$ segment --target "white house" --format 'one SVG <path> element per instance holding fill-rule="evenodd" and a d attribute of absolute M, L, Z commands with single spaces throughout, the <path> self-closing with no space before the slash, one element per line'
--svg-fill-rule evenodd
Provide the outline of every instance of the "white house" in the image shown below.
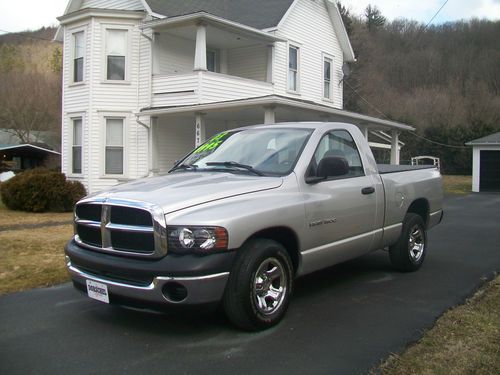
<path fill-rule="evenodd" d="M 62 170 L 71 178 L 80 180 L 91 193 L 125 181 L 168 171 L 176 160 L 217 132 L 245 125 L 289 121 L 342 121 L 357 124 L 367 136 L 371 133 L 391 144 L 371 143 L 375 147 L 391 148 L 391 162 L 399 163 L 399 131 L 414 129 L 406 125 L 342 110 L 343 64 L 356 60 L 335 1 L 328 0 L 71 0 L 63 16 L 59 17 L 60 25 L 56 38 L 64 42 L 62 149 Z"/>

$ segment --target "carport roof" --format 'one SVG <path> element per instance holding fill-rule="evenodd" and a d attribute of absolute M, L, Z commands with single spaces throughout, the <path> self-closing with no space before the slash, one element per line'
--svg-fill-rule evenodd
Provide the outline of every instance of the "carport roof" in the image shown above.
<path fill-rule="evenodd" d="M 37 146 L 29 144 L 21 144 L 19 145 L 0 145 L 0 152 L 3 152 L 5 154 L 10 154 L 14 156 L 26 156 L 28 155 L 32 156 L 43 155 L 48 154 L 61 155 L 60 153 L 52 150 Z"/>
<path fill-rule="evenodd" d="M 335 117 L 335 121 L 341 121 L 363 126 L 374 129 L 383 130 L 414 131 L 416 129 L 406 124 L 401 123 L 335 108 L 305 100 L 293 99 L 278 95 L 270 95 L 255 98 L 241 99 L 201 104 L 184 105 L 163 107 L 152 107 L 144 108 L 136 115 L 159 115 L 174 114 L 194 112 L 202 112 L 232 108 L 237 108 L 259 106 L 280 106 L 314 111 L 320 113 L 328 114 Z"/>
<path fill-rule="evenodd" d="M 470 146 L 487 145 L 493 145 L 497 144 L 500 145 L 500 132 L 499 132 L 480 138 L 476 139 L 466 143 L 466 145 Z"/>

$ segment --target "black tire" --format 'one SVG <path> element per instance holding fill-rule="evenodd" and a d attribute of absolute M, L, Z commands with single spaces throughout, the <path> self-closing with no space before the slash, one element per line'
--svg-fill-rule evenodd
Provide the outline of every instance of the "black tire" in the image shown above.
<path fill-rule="evenodd" d="M 241 328 L 251 331 L 263 330 L 274 326 L 283 318 L 288 306 L 293 284 L 293 271 L 290 257 L 282 245 L 274 241 L 266 239 L 254 239 L 249 241 L 238 250 L 239 253 L 231 271 L 223 299 L 223 304 L 226 315 L 232 323 Z"/>
<path fill-rule="evenodd" d="M 389 248 L 389 253 L 391 262 L 395 269 L 404 272 L 412 272 L 417 270 L 423 265 L 427 250 L 427 237 L 425 224 L 421 216 L 413 213 L 407 213 L 404 219 L 401 236 L 395 244 Z"/>

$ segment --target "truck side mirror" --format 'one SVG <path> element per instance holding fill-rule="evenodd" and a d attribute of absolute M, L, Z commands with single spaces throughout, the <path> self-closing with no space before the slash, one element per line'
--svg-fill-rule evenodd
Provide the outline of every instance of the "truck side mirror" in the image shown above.
<path fill-rule="evenodd" d="M 325 180 L 329 177 L 336 177 L 345 175 L 349 173 L 349 168 L 347 160 L 345 158 L 336 156 L 330 157 L 324 157 L 320 162 L 317 168 L 316 176 L 306 177 L 306 183 L 315 183 L 320 181 Z"/>

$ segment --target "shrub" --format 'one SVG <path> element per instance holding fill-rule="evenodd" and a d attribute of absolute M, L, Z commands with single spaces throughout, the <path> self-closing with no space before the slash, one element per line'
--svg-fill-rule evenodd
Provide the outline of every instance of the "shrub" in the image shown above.
<path fill-rule="evenodd" d="M 75 203 L 81 198 L 86 195 L 85 189 L 80 182 L 72 181 L 67 181 L 65 175 L 59 172 L 42 169 L 33 169 L 19 174 L 2 184 L 1 189 L 2 199 L 4 203 L 9 209 L 36 212 L 44 212 L 49 211 L 56 212 L 71 211 Z"/>

